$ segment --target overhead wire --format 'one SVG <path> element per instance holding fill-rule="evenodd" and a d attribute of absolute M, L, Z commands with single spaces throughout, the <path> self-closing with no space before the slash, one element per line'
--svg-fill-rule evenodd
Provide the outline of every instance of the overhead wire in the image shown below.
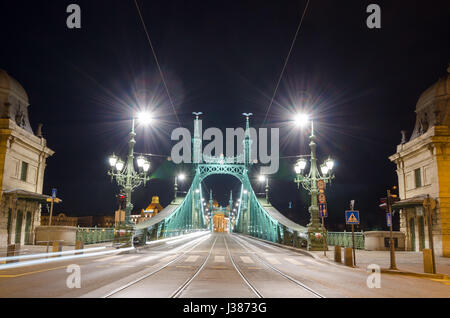
<path fill-rule="evenodd" d="M 282 79 L 292 51 L 297 38 L 301 27 L 309 5 L 310 0 L 308 0 L 304 9 L 294 37 L 291 44 L 289 51 L 286 58 L 281 72 L 279 77 L 273 94 L 269 105 L 266 112 L 262 125 L 264 125 L 267 119 L 268 114 L 273 103 Z"/>
<path fill-rule="evenodd" d="M 165 89 L 169 100 L 176 118 L 179 125 L 181 127 L 181 123 L 178 116 L 171 96 L 163 73 L 158 60 L 155 50 L 150 38 L 148 30 L 145 23 L 139 6 L 137 2 L 137 0 L 134 0 L 140 19 L 146 35 L 149 44 L 152 52 L 159 72 Z"/>

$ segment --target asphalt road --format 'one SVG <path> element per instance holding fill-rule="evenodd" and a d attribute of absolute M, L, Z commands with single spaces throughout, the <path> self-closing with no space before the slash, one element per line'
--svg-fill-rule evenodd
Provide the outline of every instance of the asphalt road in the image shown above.
<path fill-rule="evenodd" d="M 127 253 L 92 257 L 10 269 L 0 271 L 0 297 L 109 297 L 114 298 L 135 297 L 164 298 L 169 297 L 192 298 L 241 298 L 253 298 L 354 297 L 450 297 L 450 287 L 447 283 L 432 279 L 381 274 L 381 288 L 369 288 L 366 283 L 369 273 L 361 269 L 354 269 L 317 260 L 309 256 L 242 236 L 216 233 L 198 237 L 175 240 Z M 81 288 L 68 288 L 66 281 L 71 274 L 66 271 L 70 264 L 76 264 L 80 267 Z"/>

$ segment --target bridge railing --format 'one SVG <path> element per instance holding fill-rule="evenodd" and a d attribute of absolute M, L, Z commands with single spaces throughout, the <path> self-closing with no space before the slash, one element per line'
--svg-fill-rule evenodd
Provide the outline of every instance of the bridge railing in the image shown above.
<path fill-rule="evenodd" d="M 80 240 L 85 244 L 93 244 L 105 242 L 112 242 L 114 238 L 114 234 L 115 228 L 108 228 L 86 227 L 77 227 L 76 240 Z"/>
<path fill-rule="evenodd" d="M 338 246 L 347 247 L 352 247 L 352 232 L 327 232 L 327 244 L 333 246 L 340 245 Z M 354 233 L 355 237 L 355 248 L 358 249 L 364 249 L 364 237 L 363 232 L 356 232 Z"/>

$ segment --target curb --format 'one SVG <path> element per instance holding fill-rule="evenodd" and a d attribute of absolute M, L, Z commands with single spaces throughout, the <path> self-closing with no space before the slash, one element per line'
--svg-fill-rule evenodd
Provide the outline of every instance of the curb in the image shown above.
<path fill-rule="evenodd" d="M 439 274 L 423 273 L 411 272 L 398 270 L 394 270 L 383 268 L 385 269 L 381 268 L 381 273 L 397 275 L 401 275 L 408 276 L 424 278 L 444 279 L 449 279 L 449 276 L 446 274 Z"/>
<path fill-rule="evenodd" d="M 364 269 L 357 267 L 349 267 L 342 263 L 338 263 L 333 261 L 329 259 L 325 259 L 315 254 L 305 250 L 285 245 L 268 241 L 250 236 L 249 235 L 237 234 L 246 237 L 269 244 L 275 246 L 293 251 L 299 253 L 303 254 L 310 257 L 328 264 L 346 268 L 365 271 Z M 397 270 L 391 270 L 386 268 L 382 268 L 381 273 L 407 276 L 424 278 L 441 279 L 450 279 L 449 275 L 445 274 L 438 274 L 422 273 L 412 272 Z"/>

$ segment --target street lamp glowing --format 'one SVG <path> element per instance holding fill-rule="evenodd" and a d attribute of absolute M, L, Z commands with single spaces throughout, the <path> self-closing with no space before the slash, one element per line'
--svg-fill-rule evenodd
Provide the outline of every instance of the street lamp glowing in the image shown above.
<path fill-rule="evenodd" d="M 330 158 L 328 158 L 325 162 L 325 163 L 329 170 L 332 170 L 334 166 L 334 161 Z"/>
<path fill-rule="evenodd" d="M 246 194 L 249 192 L 246 190 L 244 190 L 243 193 Z"/>
<path fill-rule="evenodd" d="M 122 171 L 124 167 L 124 163 L 123 161 L 119 159 L 116 163 L 115 166 L 118 171 Z"/>
<path fill-rule="evenodd" d="M 201 190 L 197 189 L 196 188 L 195 193 L 199 193 L 200 191 Z"/>
<path fill-rule="evenodd" d="M 258 178 L 259 183 L 260 182 L 264 182 L 266 179 L 264 175 L 260 175 Z"/>
<path fill-rule="evenodd" d="M 146 161 L 145 160 L 142 166 L 144 172 L 147 172 L 149 170 L 150 166 L 150 162 Z"/>
<path fill-rule="evenodd" d="M 310 120 L 308 115 L 300 113 L 300 114 L 295 115 L 294 120 L 294 121 L 296 125 L 301 127 L 306 125 Z"/>
<path fill-rule="evenodd" d="M 109 159 L 109 163 L 111 167 L 115 167 L 118 159 L 118 157 L 114 154 L 110 156 Z"/>
<path fill-rule="evenodd" d="M 181 181 L 183 181 L 185 179 L 185 175 L 182 173 L 178 175 L 178 179 Z"/>
<path fill-rule="evenodd" d="M 148 112 L 139 112 L 137 116 L 139 122 L 142 124 L 146 125 L 151 123 L 153 119 L 152 115 Z"/>
<path fill-rule="evenodd" d="M 329 168 L 326 164 L 321 165 L 321 171 L 323 175 L 327 175 L 327 173 L 328 173 L 330 169 Z"/>
<path fill-rule="evenodd" d="M 138 158 L 137 156 L 137 163 L 138 167 L 142 168 L 143 167 L 145 162 L 146 162 L 145 158 L 143 156 L 139 156 Z"/>
<path fill-rule="evenodd" d="M 304 159 L 302 158 L 298 160 L 294 168 L 296 173 L 299 174 L 304 170 L 307 164 L 307 161 Z"/>

